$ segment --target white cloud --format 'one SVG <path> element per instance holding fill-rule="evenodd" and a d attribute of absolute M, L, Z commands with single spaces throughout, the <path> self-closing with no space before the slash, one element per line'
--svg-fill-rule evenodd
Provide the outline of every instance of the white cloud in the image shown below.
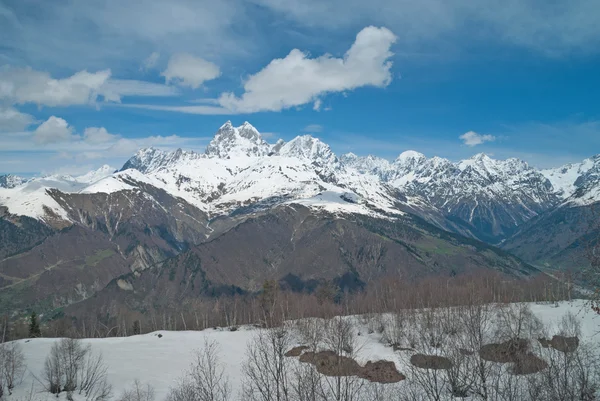
<path fill-rule="evenodd" d="M 161 105 L 139 104 L 123 104 L 122 107 L 142 109 L 162 111 L 178 112 L 183 113 L 189 114 L 210 115 L 227 115 L 236 114 L 222 107 L 201 105 L 195 106 L 169 106 Z"/>
<path fill-rule="evenodd" d="M 11 107 L 4 108 L 0 107 L 0 132 L 14 132 L 21 131 L 25 129 L 34 123 L 34 118 L 30 115 L 19 111 Z"/>
<path fill-rule="evenodd" d="M 143 81 L 135 80 L 109 79 L 100 89 L 99 94 L 103 96 L 104 100 L 110 102 L 121 102 L 121 98 L 130 96 L 155 97 L 164 97 L 175 96 L 179 94 L 179 89 L 170 86 Z"/>
<path fill-rule="evenodd" d="M 482 144 L 486 142 L 495 141 L 496 137 L 492 135 L 486 134 L 482 135 L 477 133 L 473 131 L 469 131 L 459 137 L 465 145 L 472 147 Z"/>
<path fill-rule="evenodd" d="M 180 148 L 201 151 L 212 138 L 208 137 L 183 137 L 176 135 L 155 135 L 132 138 L 125 138 L 119 135 L 112 134 L 102 127 L 87 127 L 80 136 L 64 119 L 53 116 L 34 130 L 16 133 L 10 133 L 3 136 L 0 154 L 0 171 L 13 172 L 45 172 L 57 171 L 63 168 L 68 172 L 79 171 L 66 164 L 76 162 L 79 167 L 92 163 L 108 164 L 117 166 L 121 165 L 138 150 L 145 147 L 152 146 L 166 150 Z M 19 152 L 19 158 L 14 160 L 4 156 L 4 152 Z"/>
<path fill-rule="evenodd" d="M 196 89 L 202 85 L 206 81 L 213 80 L 221 75 L 220 69 L 216 64 L 198 57 L 185 53 L 179 53 L 171 56 L 166 69 L 160 74 L 164 76 L 167 83 L 175 83 L 179 85 Z"/>
<path fill-rule="evenodd" d="M 0 69 L 0 99 L 13 104 L 20 104 L 33 103 L 39 106 L 64 106 L 94 104 L 101 96 L 106 101 L 120 102 L 122 96 L 171 96 L 179 93 L 176 89 L 160 84 L 134 80 L 111 79 L 111 71 L 107 69 L 93 73 L 83 70 L 65 78 L 57 79 L 51 77 L 49 73 L 34 70 L 30 68 L 17 68 L 5 67 Z"/>
<path fill-rule="evenodd" d="M 62 118 L 52 116 L 36 128 L 33 133 L 33 137 L 36 142 L 40 144 L 45 144 L 68 141 L 73 138 L 74 129 Z"/>
<path fill-rule="evenodd" d="M 154 67 L 157 63 L 160 57 L 160 53 L 159 53 L 155 51 L 150 54 L 143 62 L 141 68 L 143 70 L 148 70 Z"/>
<path fill-rule="evenodd" d="M 89 127 L 84 130 L 83 136 L 83 140 L 89 143 L 96 144 L 101 144 L 110 142 L 119 138 L 118 135 L 111 134 L 103 127 Z"/>
<path fill-rule="evenodd" d="M 223 93 L 219 99 L 220 105 L 235 112 L 248 113 L 263 111 L 277 111 L 314 102 L 320 106 L 317 102 L 318 97 L 329 93 L 346 91 L 365 86 L 385 87 L 393 80 L 390 71 L 392 63 L 389 59 L 393 54 L 389 49 L 396 40 L 396 36 L 387 28 L 367 27 L 359 32 L 354 43 L 342 58 L 336 58 L 328 54 L 315 58 L 309 58 L 309 55 L 297 49 L 292 50 L 285 58 L 272 60 L 265 68 L 248 78 L 244 85 L 244 92 L 240 98 L 231 93 Z"/>
<path fill-rule="evenodd" d="M 323 131 L 323 126 L 318 124 L 308 124 L 303 130 L 303 132 L 318 133 Z"/>
<path fill-rule="evenodd" d="M 110 78 L 110 70 L 106 70 L 90 73 L 84 70 L 76 73 L 69 77 L 61 79 L 55 79 L 45 72 L 36 71 L 30 68 L 17 69 L 17 68 L 6 68 L 0 69 L 0 99 L 4 99 L 14 104 L 34 103 L 38 105 L 57 106 L 62 106 L 88 104 L 94 102 L 101 87 Z"/>

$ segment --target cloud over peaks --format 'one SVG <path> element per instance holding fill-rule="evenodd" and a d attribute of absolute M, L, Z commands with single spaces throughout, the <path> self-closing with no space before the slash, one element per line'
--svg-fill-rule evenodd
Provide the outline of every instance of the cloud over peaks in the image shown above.
<path fill-rule="evenodd" d="M 10 104 L 24 104 L 31 103 L 39 106 L 60 107 L 77 105 L 95 104 L 100 96 L 106 101 L 120 102 L 122 96 L 171 96 L 178 93 L 177 89 L 160 84 L 135 80 L 111 79 L 111 71 L 108 69 L 95 72 L 90 72 L 83 70 L 65 78 L 56 79 L 46 72 L 39 71 L 29 68 L 15 68 L 7 66 L 0 68 L 0 100 Z"/>
<path fill-rule="evenodd" d="M 232 92 L 223 93 L 219 99 L 220 106 L 235 112 L 246 113 L 265 111 L 277 111 L 313 102 L 320 106 L 319 97 L 329 93 L 346 91 L 366 86 L 385 87 L 391 82 L 392 78 L 390 70 L 392 66 L 390 48 L 396 40 L 396 36 L 386 28 L 371 27 L 365 28 L 359 32 L 354 43 L 341 59 L 327 54 L 314 58 L 297 49 L 292 50 L 285 58 L 272 60 L 268 65 L 254 75 L 249 76 L 244 85 L 244 92 L 239 98 Z"/>
<path fill-rule="evenodd" d="M 169 61 L 166 70 L 160 74 L 164 76 L 167 83 L 175 83 L 180 86 L 189 87 L 193 89 L 197 89 L 206 81 L 213 80 L 221 75 L 219 67 L 215 64 L 211 62 L 187 53 L 181 53 L 172 55 Z"/>
<path fill-rule="evenodd" d="M 67 123 L 67 121 L 59 117 L 51 116 L 47 120 L 37 127 L 33 133 L 34 140 L 39 144 L 47 144 L 67 141 L 73 138 L 74 128 Z"/>
<path fill-rule="evenodd" d="M 483 144 L 483 143 L 488 142 L 495 141 L 496 137 L 492 135 L 488 134 L 479 134 L 473 131 L 469 131 L 459 137 L 463 142 L 466 146 L 472 147 Z"/>

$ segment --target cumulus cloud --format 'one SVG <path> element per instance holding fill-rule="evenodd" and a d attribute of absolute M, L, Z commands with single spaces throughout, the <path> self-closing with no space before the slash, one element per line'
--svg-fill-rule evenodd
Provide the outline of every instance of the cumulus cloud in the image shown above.
<path fill-rule="evenodd" d="M 0 132 L 12 132 L 21 131 L 25 129 L 34 123 L 34 118 L 30 115 L 19 111 L 11 107 L 4 108 L 0 107 Z"/>
<path fill-rule="evenodd" d="M 49 73 L 26 68 L 19 68 L 5 67 L 0 69 L 0 100 L 13 104 L 23 104 L 30 103 L 49 107 L 94 104 L 100 96 L 106 101 L 120 101 L 122 96 L 170 96 L 178 93 L 176 89 L 162 85 L 142 81 L 111 79 L 111 71 L 107 69 L 91 73 L 85 70 L 77 72 L 69 77 L 57 79 L 52 77 Z"/>
<path fill-rule="evenodd" d="M 182 148 L 194 150 L 202 150 L 211 138 L 207 137 L 183 137 L 176 135 L 153 135 L 141 137 L 126 138 L 109 132 L 103 127 L 87 127 L 80 134 L 63 118 L 52 116 L 33 130 L 3 135 L 0 156 L 0 171 L 14 171 L 27 172 L 54 171 L 63 167 L 67 168 L 72 172 L 70 167 L 65 165 L 65 161 L 76 162 L 80 166 L 101 161 L 102 164 L 121 165 L 140 148 L 151 146 L 167 150 Z M 19 154 L 18 158 L 9 158 L 10 154 Z"/>
<path fill-rule="evenodd" d="M 477 133 L 473 131 L 469 131 L 459 137 L 465 145 L 472 147 L 483 144 L 483 143 L 488 142 L 495 141 L 496 137 L 492 135 L 486 134 L 482 135 Z"/>
<path fill-rule="evenodd" d="M 98 91 L 110 76 L 110 70 L 104 70 L 93 73 L 82 71 L 76 73 L 69 77 L 61 79 L 54 79 L 46 72 L 36 71 L 30 68 L 2 68 L 0 72 L 0 99 L 4 99 L 14 104 L 34 103 L 38 105 L 57 106 L 79 105 L 93 102 L 98 95 Z"/>
<path fill-rule="evenodd" d="M 248 78 L 244 85 L 245 92 L 239 97 L 232 93 L 223 93 L 219 99 L 220 105 L 235 112 L 246 113 L 265 111 L 277 111 L 314 102 L 319 106 L 318 97 L 328 93 L 346 91 L 365 86 L 385 87 L 393 80 L 390 71 L 392 63 L 389 59 L 393 54 L 389 49 L 396 40 L 396 36 L 387 28 L 367 27 L 359 32 L 354 43 L 341 59 L 327 54 L 311 59 L 308 54 L 296 49 L 292 50 L 285 58 L 272 60 L 265 68 Z"/>
<path fill-rule="evenodd" d="M 164 76 L 167 83 L 174 83 L 178 85 L 195 89 L 199 87 L 206 81 L 213 80 L 221 75 L 220 69 L 216 64 L 198 57 L 185 53 L 179 53 L 171 56 L 166 69 L 160 74 Z"/>
<path fill-rule="evenodd" d="M 157 63 L 160 57 L 160 53 L 159 53 L 155 51 L 150 54 L 143 62 L 141 68 L 143 70 L 148 70 L 154 67 Z"/>
<path fill-rule="evenodd" d="M 52 116 L 36 128 L 33 133 L 33 137 L 36 142 L 40 144 L 46 144 L 60 142 L 64 142 L 72 139 L 74 130 L 73 127 L 68 124 L 67 121 L 58 117 Z"/>
<path fill-rule="evenodd" d="M 119 136 L 111 134 L 103 127 L 89 127 L 84 130 L 83 136 L 83 140 L 89 143 L 96 144 L 101 144 L 110 142 L 119 138 Z"/>

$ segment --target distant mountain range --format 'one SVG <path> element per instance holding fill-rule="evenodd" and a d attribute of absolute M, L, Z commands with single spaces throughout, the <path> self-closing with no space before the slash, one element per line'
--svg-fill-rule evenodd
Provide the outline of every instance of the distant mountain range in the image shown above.
<path fill-rule="evenodd" d="M 234 128 L 229 121 L 218 130 L 204 153 L 180 150 L 168 152 L 152 148 L 141 149 L 118 170 L 107 166 L 78 177 L 59 175 L 24 180 L 12 175 L 0 177 L 0 291 L 0 309 L 26 309 L 35 306 L 48 310 L 89 300 L 92 295 L 144 287 L 143 296 L 136 290 L 138 304 L 179 289 L 173 280 L 160 281 L 166 268 L 172 277 L 192 277 L 204 292 L 191 292 L 197 296 L 233 286 L 240 291 L 256 291 L 263 279 L 291 277 L 304 281 L 339 279 L 350 272 L 362 281 L 394 271 L 406 277 L 490 268 L 518 277 L 531 275 L 539 268 L 573 268 L 585 264 L 584 248 L 594 237 L 595 208 L 600 200 L 600 155 L 555 169 L 537 170 L 519 159 L 495 160 L 483 154 L 456 163 L 439 157 L 428 158 L 415 151 L 402 152 L 394 162 L 373 156 L 335 155 L 326 143 L 307 135 L 270 145 L 249 122 Z"/>

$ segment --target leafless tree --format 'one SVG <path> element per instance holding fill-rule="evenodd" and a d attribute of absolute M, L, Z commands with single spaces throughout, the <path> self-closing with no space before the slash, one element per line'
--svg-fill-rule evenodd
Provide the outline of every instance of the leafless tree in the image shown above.
<path fill-rule="evenodd" d="M 62 339 L 54 343 L 50 352 L 46 359 L 44 369 L 44 378 L 46 389 L 53 394 L 58 394 L 65 390 L 70 398 L 71 393 L 77 389 L 81 369 L 83 368 L 86 357 L 90 350 L 90 347 L 84 347 L 79 339 Z"/>
<path fill-rule="evenodd" d="M 21 347 L 18 343 L 12 342 L 14 343 L 7 343 L 0 345 L 0 362 L 2 366 L 0 366 L 0 371 L 2 375 L 0 382 L 3 381 L 10 396 L 15 386 L 21 382 L 26 368 L 24 360 L 24 356 Z"/>
<path fill-rule="evenodd" d="M 343 317 L 335 317 L 327 321 L 324 330 L 323 344 L 329 350 L 334 352 L 337 357 L 337 362 L 333 369 L 331 376 L 327 375 L 322 378 L 320 393 L 322 398 L 327 400 L 344 401 L 354 401 L 360 399 L 361 392 L 364 385 L 364 380 L 358 378 L 351 373 L 346 371 L 347 367 L 344 358 L 349 358 L 354 359 L 360 347 L 357 340 L 354 326 L 350 320 Z"/>
<path fill-rule="evenodd" d="M 154 401 L 155 397 L 155 392 L 154 388 L 148 383 L 144 386 L 137 378 L 133 384 L 130 388 L 124 391 L 118 399 L 118 401 Z"/>
<path fill-rule="evenodd" d="M 91 352 L 87 352 L 83 363 L 79 372 L 79 393 L 85 396 L 87 400 L 107 400 L 112 394 L 112 387 L 107 380 L 107 375 L 108 367 L 105 365 L 102 354 L 95 355 Z"/>
<path fill-rule="evenodd" d="M 471 299 L 468 304 L 458 309 L 457 314 L 457 318 L 460 322 L 464 331 L 464 336 L 460 344 L 463 349 L 463 353 L 468 352 L 473 354 L 472 367 L 473 382 L 471 387 L 471 391 L 484 400 L 488 399 L 490 392 L 490 384 L 491 376 L 499 369 L 494 364 L 479 357 L 479 351 L 483 345 L 488 344 L 493 342 L 494 322 L 494 309 L 491 304 L 485 303 L 478 299 Z"/>
<path fill-rule="evenodd" d="M 230 386 L 228 377 L 226 376 L 218 355 L 219 347 L 216 341 L 205 338 L 204 345 L 202 349 L 196 353 L 195 361 L 193 363 L 190 370 L 177 386 L 171 389 L 168 398 L 169 401 L 184 401 L 188 400 L 203 401 L 226 401 L 230 399 Z"/>
<path fill-rule="evenodd" d="M 528 304 L 524 303 L 505 304 L 499 308 L 496 314 L 497 321 L 496 326 L 497 331 L 496 336 L 502 341 L 520 338 L 538 338 L 544 334 L 544 327 L 541 321 L 532 312 Z"/>
<path fill-rule="evenodd" d="M 283 325 L 266 330 L 260 330 L 248 344 L 246 352 L 246 359 L 243 364 L 242 368 L 244 375 L 242 387 L 243 399 L 250 401 L 286 401 L 290 399 L 291 391 L 289 380 L 290 370 L 290 361 L 285 355 L 291 344 L 291 334 L 289 329 Z"/>
<path fill-rule="evenodd" d="M 539 346 L 536 351 L 548 364 L 548 368 L 536 375 L 528 376 L 528 385 L 531 393 L 539 399 L 551 401 L 590 401 L 595 399 L 595 394 L 600 388 L 600 356 L 595 346 L 588 343 L 580 343 L 575 349 L 561 350 L 556 349 L 552 346 L 543 347 Z M 572 338 L 581 338 L 580 324 L 574 315 L 567 313 L 562 319 L 558 328 L 558 335 Z"/>

